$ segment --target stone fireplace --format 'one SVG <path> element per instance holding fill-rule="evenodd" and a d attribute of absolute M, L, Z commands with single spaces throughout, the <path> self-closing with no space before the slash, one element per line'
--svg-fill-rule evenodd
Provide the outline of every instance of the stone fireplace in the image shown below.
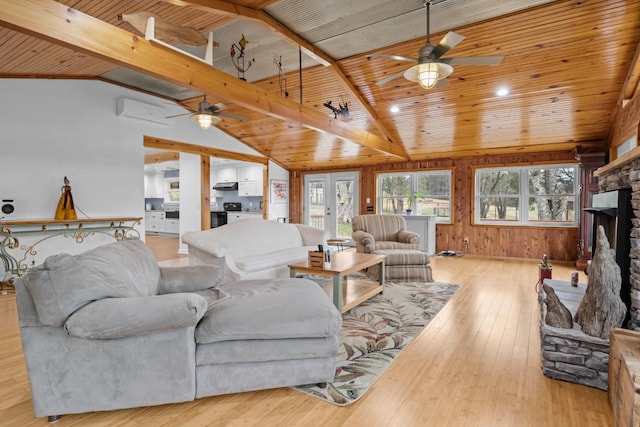
<path fill-rule="evenodd" d="M 616 257 L 625 257 L 625 262 L 618 262 L 621 268 L 622 281 L 628 283 L 630 295 L 624 295 L 623 300 L 628 303 L 629 308 L 628 321 L 623 327 L 635 330 L 640 330 L 640 201 L 640 158 L 631 158 L 626 161 L 621 158 L 598 170 L 597 175 L 599 179 L 598 183 L 601 193 L 620 190 L 630 190 L 631 198 L 631 207 L 630 230 L 626 236 L 619 235 L 618 240 L 624 239 L 629 248 L 628 253 L 623 253 L 627 250 L 620 251 L 620 246 L 616 251 Z"/>
<path fill-rule="evenodd" d="M 606 228 L 611 247 L 616 250 L 616 262 L 621 268 L 622 282 L 621 297 L 629 309 L 628 315 L 623 327 L 634 330 L 640 330 L 640 148 L 601 168 L 595 173 L 598 178 L 599 193 L 617 192 L 618 202 L 615 207 L 615 218 L 602 210 L 594 209 L 592 221 L 595 225 L 602 225 Z M 575 324 L 572 329 L 555 328 L 545 324 L 546 305 L 540 298 L 541 308 L 541 337 L 543 373 L 552 378 L 590 386 L 606 390 L 608 385 L 608 368 L 609 340 L 590 336 L 581 331 L 580 326 Z M 571 287 L 568 282 L 555 281 L 547 279 L 561 301 L 574 315 L 587 286 Z"/>

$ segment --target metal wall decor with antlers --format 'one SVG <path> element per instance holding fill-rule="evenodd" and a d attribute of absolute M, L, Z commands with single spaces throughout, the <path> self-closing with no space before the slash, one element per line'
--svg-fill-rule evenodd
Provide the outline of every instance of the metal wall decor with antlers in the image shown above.
<path fill-rule="evenodd" d="M 230 48 L 230 56 L 235 67 L 237 72 L 238 78 L 242 80 L 246 81 L 245 77 L 245 73 L 251 66 L 256 60 L 253 58 L 246 60 L 245 54 L 246 46 L 249 43 L 246 39 L 243 33 L 242 36 L 238 43 L 233 43 Z"/>

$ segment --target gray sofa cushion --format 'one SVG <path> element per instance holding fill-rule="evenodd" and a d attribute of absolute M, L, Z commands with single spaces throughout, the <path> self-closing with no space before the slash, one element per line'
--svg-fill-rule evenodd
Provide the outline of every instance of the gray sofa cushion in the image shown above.
<path fill-rule="evenodd" d="M 107 339 L 149 334 L 162 331 L 187 327 L 196 325 L 207 309 L 207 300 L 202 296 L 192 293 L 177 293 L 155 296 L 121 298 L 108 298 L 93 302 L 81 308 L 70 316 L 65 324 L 65 328 L 70 335 L 80 338 L 95 339 Z"/>
<path fill-rule="evenodd" d="M 224 270 L 221 266 L 207 265 L 191 265 L 189 266 L 165 267 L 160 267 L 160 278 L 158 285 L 157 293 L 162 294 L 199 291 L 209 289 L 214 287 L 221 283 L 224 277 Z"/>
<path fill-rule="evenodd" d="M 281 360 L 303 359 L 323 357 L 335 357 L 338 351 L 339 339 L 337 335 L 327 337 L 315 338 L 299 338 L 276 340 L 243 340 L 225 341 L 198 345 L 196 349 L 196 366 L 201 366 L 213 364 L 242 363 L 263 362 Z"/>
<path fill-rule="evenodd" d="M 40 320 L 44 325 L 62 326 L 69 315 L 92 301 L 112 297 L 127 297 L 156 295 L 160 274 L 157 263 L 152 253 L 142 241 L 136 239 L 122 241 L 98 247 L 78 255 L 60 254 L 48 257 L 43 264 L 34 268 L 24 277 L 24 281 L 32 296 Z"/>
<path fill-rule="evenodd" d="M 229 298 L 214 305 L 205 315 L 196 329 L 196 343 L 208 343 L 231 340 L 256 340 L 327 337 L 338 333 L 342 323 L 342 317 L 323 290 L 316 283 L 306 279 L 260 279 L 258 280 L 247 280 L 220 285 L 221 289 L 230 294 Z"/>

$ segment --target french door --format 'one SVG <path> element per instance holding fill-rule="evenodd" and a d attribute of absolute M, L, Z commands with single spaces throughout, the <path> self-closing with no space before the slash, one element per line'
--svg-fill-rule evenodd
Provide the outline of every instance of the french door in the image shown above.
<path fill-rule="evenodd" d="M 359 214 L 357 210 L 359 205 L 358 196 L 359 172 L 341 172 L 340 173 L 310 174 L 305 175 L 304 223 L 317 228 L 328 230 L 332 237 L 343 238 L 350 238 L 352 230 L 351 223 L 351 218 Z"/>

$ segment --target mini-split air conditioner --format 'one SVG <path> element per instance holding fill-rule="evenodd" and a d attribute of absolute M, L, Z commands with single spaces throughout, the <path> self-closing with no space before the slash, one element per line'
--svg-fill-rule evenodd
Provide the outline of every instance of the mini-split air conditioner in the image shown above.
<path fill-rule="evenodd" d="M 116 112 L 118 116 L 143 120 L 164 125 L 169 125 L 169 119 L 166 118 L 167 112 L 164 108 L 130 99 L 128 98 L 118 98 L 116 102 Z"/>

